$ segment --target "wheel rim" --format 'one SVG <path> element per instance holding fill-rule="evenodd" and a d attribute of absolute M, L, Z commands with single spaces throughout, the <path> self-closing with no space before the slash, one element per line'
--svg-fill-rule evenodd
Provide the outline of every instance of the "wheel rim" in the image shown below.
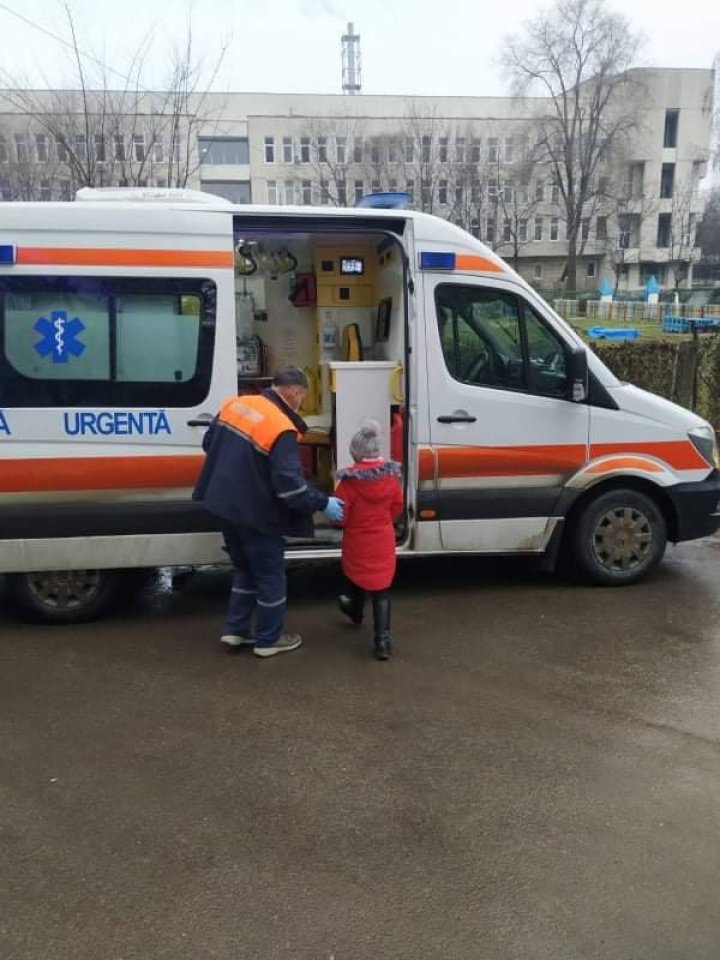
<path fill-rule="evenodd" d="M 37 602 L 54 611 L 63 611 L 78 610 L 94 600 L 100 588 L 101 576 L 100 571 L 84 570 L 74 570 L 70 571 L 45 571 L 31 574 L 27 576 L 29 590 Z"/>
<path fill-rule="evenodd" d="M 653 541 L 653 530 L 651 520 L 638 508 L 626 506 L 617 506 L 609 510 L 601 516 L 596 525 L 593 536 L 593 552 L 596 559 L 604 568 L 613 571 L 627 571 L 634 570 L 643 565 L 650 558 Z"/>

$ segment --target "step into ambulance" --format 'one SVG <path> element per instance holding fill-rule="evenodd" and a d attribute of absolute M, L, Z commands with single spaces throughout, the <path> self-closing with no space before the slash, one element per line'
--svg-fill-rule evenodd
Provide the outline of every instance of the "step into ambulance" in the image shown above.
<path fill-rule="evenodd" d="M 228 396 L 264 389 L 274 368 L 291 363 L 306 369 L 311 386 L 303 413 L 310 429 L 302 442 L 303 462 L 310 482 L 330 490 L 337 470 L 348 464 L 348 439 L 368 416 L 383 423 L 384 454 L 402 461 L 406 512 L 397 532 L 401 555 L 457 553 L 570 557 L 576 570 L 601 584 L 627 584 L 644 576 L 661 558 L 667 543 L 710 535 L 720 526 L 720 477 L 714 432 L 699 416 L 618 380 L 533 290 L 495 254 L 458 227 L 432 216 L 392 206 L 348 209 L 238 206 L 192 191 L 82 191 L 73 203 L 9 203 L 0 205 L 0 568 L 17 600 L 36 614 L 58 622 L 93 616 L 108 602 L 124 570 L 227 562 L 215 522 L 189 496 L 202 461 L 201 441 L 208 422 Z M 318 521 L 314 540 L 287 544 L 290 557 L 327 558 L 339 555 L 338 532 Z"/>

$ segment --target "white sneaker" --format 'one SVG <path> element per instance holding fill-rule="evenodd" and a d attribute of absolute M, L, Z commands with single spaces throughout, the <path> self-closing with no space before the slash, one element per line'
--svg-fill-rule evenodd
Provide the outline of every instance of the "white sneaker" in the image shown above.
<path fill-rule="evenodd" d="M 298 648 L 302 643 L 302 639 L 299 635 L 293 634 L 283 634 L 273 645 L 263 646 L 254 645 L 253 651 L 256 656 L 263 657 L 269 657 L 284 652 L 289 652 Z"/>
<path fill-rule="evenodd" d="M 254 640 L 237 635 L 224 635 L 220 637 L 220 642 L 230 648 L 236 648 L 250 646 L 254 644 Z"/>

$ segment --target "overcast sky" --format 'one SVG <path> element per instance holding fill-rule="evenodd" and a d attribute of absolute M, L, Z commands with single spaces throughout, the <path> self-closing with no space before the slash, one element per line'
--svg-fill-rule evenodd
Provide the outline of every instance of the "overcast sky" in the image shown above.
<path fill-rule="evenodd" d="M 230 48 L 216 86 L 217 90 L 340 93 L 341 73 L 340 38 L 349 19 L 361 35 L 363 92 L 421 95 L 502 95 L 507 91 L 494 61 L 505 33 L 516 28 L 538 8 L 537 0 L 505 0 L 501 3 L 485 3 L 480 0 L 364 0 L 360 3 L 349 0 L 194 0 L 192 7 L 197 50 L 212 64 L 225 42 Z M 111 63 L 120 73 L 145 36 L 152 30 L 154 41 L 144 74 L 146 86 L 161 86 L 166 73 L 169 42 L 182 36 L 191 6 L 183 0 L 72 0 L 81 47 Z M 620 8 L 647 37 L 642 63 L 658 66 L 711 68 L 714 55 L 720 50 L 720 5 L 717 0 L 685 0 L 672 6 L 660 0 L 625 0 Z M 0 0 L 0 28 L 3 41 L 2 67 L 14 75 L 21 75 L 37 86 L 60 85 L 72 78 L 66 47 L 40 32 L 37 26 L 66 39 L 70 33 L 60 0 Z M 24 23 L 11 10 L 37 25 Z"/>

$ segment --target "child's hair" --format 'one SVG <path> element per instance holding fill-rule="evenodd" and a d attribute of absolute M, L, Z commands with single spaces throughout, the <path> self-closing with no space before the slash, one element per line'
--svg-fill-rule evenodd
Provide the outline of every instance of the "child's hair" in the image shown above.
<path fill-rule="evenodd" d="M 380 424 L 376 421 L 367 419 L 351 439 L 349 450 L 351 455 L 356 462 L 365 459 L 376 458 L 380 456 Z"/>

